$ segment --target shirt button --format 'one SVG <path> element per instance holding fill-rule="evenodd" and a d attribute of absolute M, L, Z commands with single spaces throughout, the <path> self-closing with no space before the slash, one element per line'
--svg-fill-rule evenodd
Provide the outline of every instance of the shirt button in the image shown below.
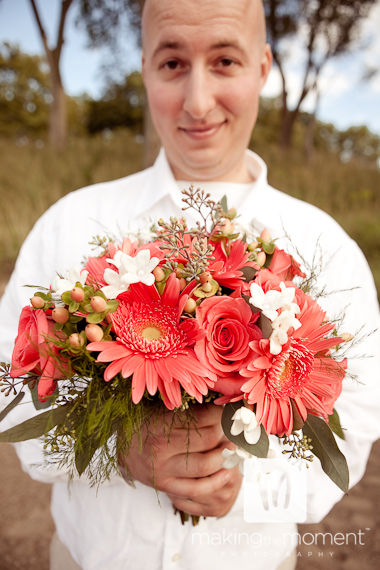
<path fill-rule="evenodd" d="M 174 563 L 180 560 L 181 556 L 181 554 L 179 553 L 175 553 L 172 557 L 172 562 L 174 562 Z"/>

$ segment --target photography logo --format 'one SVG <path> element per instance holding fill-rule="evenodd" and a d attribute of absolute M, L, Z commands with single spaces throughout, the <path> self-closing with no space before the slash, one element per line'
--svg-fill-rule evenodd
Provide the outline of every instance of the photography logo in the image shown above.
<path fill-rule="evenodd" d="M 306 466 L 299 462 L 295 464 L 281 459 L 269 459 L 251 458 L 245 461 L 243 486 L 244 498 L 244 521 L 249 522 L 288 522 L 301 523 L 306 521 L 307 493 Z"/>

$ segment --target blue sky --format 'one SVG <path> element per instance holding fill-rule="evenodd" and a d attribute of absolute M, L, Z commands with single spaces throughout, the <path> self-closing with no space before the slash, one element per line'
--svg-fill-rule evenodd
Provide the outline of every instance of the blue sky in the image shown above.
<path fill-rule="evenodd" d="M 320 119 L 333 123 L 339 128 L 346 128 L 352 125 L 365 124 L 374 132 L 380 134 L 380 72 L 376 75 L 370 83 L 364 83 L 361 79 L 367 65 L 379 68 L 380 54 L 380 38 L 378 32 L 380 28 L 380 3 L 379 1 L 363 25 L 358 43 L 366 47 L 359 52 L 356 50 L 328 65 L 322 78 L 322 95 L 319 114 Z M 74 96 L 84 92 L 96 97 L 100 95 L 105 84 L 105 77 L 101 67 L 105 59 L 104 51 L 86 48 L 86 35 L 75 27 L 75 7 L 70 9 L 65 37 L 66 41 L 62 56 L 62 72 L 64 84 L 68 93 Z M 0 0 L 0 42 L 7 41 L 19 44 L 22 50 L 29 53 L 43 53 L 42 44 L 33 17 L 29 0 Z M 58 5 L 61 3 L 56 0 L 37 0 L 49 38 L 53 40 L 58 22 Z M 296 41 L 289 48 L 289 58 L 288 71 L 291 75 L 292 93 L 294 99 L 300 80 L 300 62 L 303 56 Z M 126 70 L 139 68 L 140 55 L 131 41 L 125 38 L 123 60 Z M 279 73 L 274 69 L 264 90 L 263 95 L 272 96 L 279 94 Z M 305 110 L 310 110 L 314 104 L 311 98 L 305 102 Z"/>

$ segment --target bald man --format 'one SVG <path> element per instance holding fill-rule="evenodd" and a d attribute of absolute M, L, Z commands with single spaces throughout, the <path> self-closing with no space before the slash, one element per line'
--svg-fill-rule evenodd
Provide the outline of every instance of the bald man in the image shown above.
<path fill-rule="evenodd" d="M 28 293 L 21 285 L 35 282 L 48 287 L 54 275 L 80 263 L 84 254 L 90 254 L 89 238 L 106 230 L 112 235 L 129 222 L 129 230 L 141 228 L 148 215 L 154 219 L 181 216 L 181 190 L 193 183 L 206 189 L 216 200 L 227 194 L 230 206 L 239 209 L 242 224 L 253 224 L 258 231 L 268 227 L 280 246 L 287 247 L 281 240 L 285 228 L 306 261 L 312 264 L 317 243 L 330 264 L 319 276 L 319 285 L 340 294 L 322 300 L 329 315 L 341 315 L 348 306 L 344 328 L 355 332 L 365 322 L 371 330 L 380 327 L 375 288 L 367 265 L 356 245 L 330 217 L 313 207 L 280 193 L 267 183 L 265 162 L 247 148 L 257 116 L 259 95 L 271 68 L 271 51 L 265 40 L 265 27 L 262 3 L 258 0 L 147 0 L 143 16 L 143 75 L 152 116 L 163 146 L 154 167 L 122 179 L 97 185 L 71 193 L 58 202 L 39 220 L 24 244 L 13 275 L 0 306 L 0 360 L 9 361 L 22 305 L 28 304 Z M 291 522 L 245 523 L 243 516 L 244 499 L 239 471 L 223 469 L 221 450 L 230 446 L 220 428 L 221 408 L 212 405 L 198 409 L 198 430 L 173 429 L 169 441 L 158 423 L 153 439 L 147 439 L 142 452 L 135 443 L 128 456 L 120 459 L 121 473 L 127 466 L 135 481 L 134 489 L 117 475 L 97 491 L 89 487 L 85 477 L 73 480 L 68 490 L 66 470 L 43 467 L 41 443 L 33 440 L 16 447 L 24 468 L 35 479 L 53 483 L 52 512 L 57 531 L 52 544 L 51 570 L 122 570 L 230 570 L 232 566 L 244 570 L 288 570 L 295 567 L 294 542 L 297 527 Z M 348 460 L 352 485 L 362 477 L 372 441 L 379 436 L 378 417 L 379 386 L 376 380 L 380 363 L 363 359 L 351 371 L 361 379 L 361 385 L 347 386 L 337 404 L 342 423 L 347 429 L 346 441 L 340 444 Z M 308 472 L 308 521 L 320 521 L 343 494 L 314 461 Z M 205 516 L 196 527 L 182 525 L 172 506 L 191 514 Z M 27 404 L 6 416 L 15 424 L 34 412 Z M 378 340 L 372 335 L 361 348 L 363 353 L 378 353 Z M 284 460 L 277 439 L 270 437 L 273 450 Z"/>

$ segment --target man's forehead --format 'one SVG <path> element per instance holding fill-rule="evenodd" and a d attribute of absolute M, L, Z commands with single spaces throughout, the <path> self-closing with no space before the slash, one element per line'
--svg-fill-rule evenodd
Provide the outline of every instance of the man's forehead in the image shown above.
<path fill-rule="evenodd" d="M 163 31 L 170 32 L 182 26 L 197 28 L 207 27 L 208 24 L 221 29 L 225 26 L 231 34 L 231 30 L 241 33 L 245 29 L 254 26 L 262 27 L 262 5 L 261 0 L 204 0 L 200 3 L 196 0 L 146 0 L 143 15 L 143 45 L 153 35 L 157 38 L 158 32 Z M 210 28 L 206 31 L 210 34 L 212 30 Z M 265 32 L 259 34 L 264 36 Z"/>

